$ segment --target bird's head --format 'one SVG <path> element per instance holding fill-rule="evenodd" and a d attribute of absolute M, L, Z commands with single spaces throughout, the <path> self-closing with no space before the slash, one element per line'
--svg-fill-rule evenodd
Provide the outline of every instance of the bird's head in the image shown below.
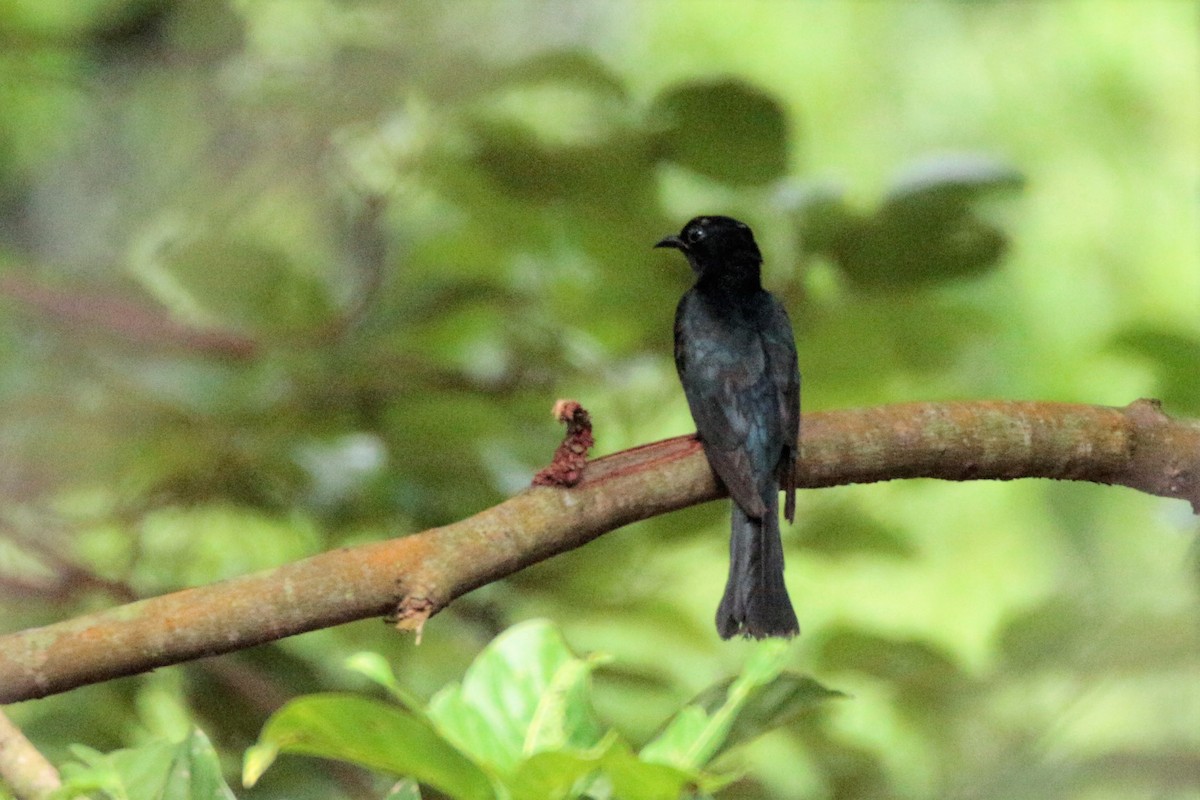
<path fill-rule="evenodd" d="M 696 217 L 689 221 L 678 235 L 666 236 L 654 246 L 678 249 L 684 253 L 694 272 L 700 277 L 717 278 L 743 276 L 752 277 L 756 283 L 762 258 L 751 230 L 746 224 L 730 217 L 710 215 Z"/>

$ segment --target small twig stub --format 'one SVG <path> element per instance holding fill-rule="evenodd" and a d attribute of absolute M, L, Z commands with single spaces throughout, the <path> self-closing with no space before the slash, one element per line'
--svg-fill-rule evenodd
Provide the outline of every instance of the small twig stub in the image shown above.
<path fill-rule="evenodd" d="M 556 450 L 551 463 L 533 478 L 532 485 L 545 486 L 573 487 L 582 479 L 587 462 L 588 451 L 594 444 L 591 421 L 588 412 L 575 400 L 560 400 L 555 403 L 553 411 L 555 418 L 566 424 L 566 433 L 562 442 Z"/>

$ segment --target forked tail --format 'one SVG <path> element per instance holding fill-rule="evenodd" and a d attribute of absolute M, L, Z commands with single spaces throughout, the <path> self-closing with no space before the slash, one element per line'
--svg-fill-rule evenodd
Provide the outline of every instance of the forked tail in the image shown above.
<path fill-rule="evenodd" d="M 727 639 L 739 634 L 757 639 L 769 637 L 790 637 L 799 633 L 799 626 L 784 581 L 784 558 L 778 518 L 778 493 L 773 491 L 765 514 L 761 520 L 748 516 L 736 503 L 732 503 L 729 578 L 715 619 L 720 636 Z"/>

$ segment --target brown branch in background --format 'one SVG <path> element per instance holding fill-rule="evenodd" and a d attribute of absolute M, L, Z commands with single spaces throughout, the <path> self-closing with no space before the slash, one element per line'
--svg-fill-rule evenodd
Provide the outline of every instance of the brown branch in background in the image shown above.
<path fill-rule="evenodd" d="M 61 786 L 61 780 L 55 768 L 32 744 L 0 709 L 0 778 L 19 800 L 43 800 Z"/>
<path fill-rule="evenodd" d="M 253 358 L 261 348 L 255 338 L 233 331 L 188 326 L 177 321 L 164 312 L 111 292 L 79 289 L 67 290 L 44 285 L 16 274 L 0 275 L 0 295 L 18 303 L 48 322 L 68 332 L 86 336 L 100 335 L 128 343 L 159 348 L 173 348 L 196 354 L 236 360 Z"/>
<path fill-rule="evenodd" d="M 430 616 L 461 595 L 629 523 L 717 498 L 722 495 L 694 436 L 683 436 L 628 450 L 590 462 L 582 480 L 572 488 L 534 487 L 460 522 L 405 537 L 335 550 L 271 570 L 157 597 L 43 627 L 0 637 L 0 703 L 24 700 L 196 658 L 228 652 L 315 629 L 417 606 Z M 1035 477 L 1121 485 L 1160 496 L 1187 500 L 1200 513 L 1200 422 L 1171 420 L 1152 401 L 1138 401 L 1125 408 L 1062 404 L 981 401 L 943 404 L 920 403 L 806 414 L 802 442 L 800 486 L 808 488 L 919 477 L 959 480 Z"/>
<path fill-rule="evenodd" d="M 0 520 L 0 532 L 11 542 L 40 562 L 48 574 L 46 578 L 36 579 L 6 575 L 0 570 L 0 593 L 10 593 L 15 596 L 22 595 L 41 602 L 60 603 L 69 600 L 83 592 L 103 591 L 119 602 L 132 602 L 138 596 L 128 584 L 105 578 L 79 564 L 66 554 L 67 544 L 60 532 L 51 533 L 43 529 L 34 534 Z"/>

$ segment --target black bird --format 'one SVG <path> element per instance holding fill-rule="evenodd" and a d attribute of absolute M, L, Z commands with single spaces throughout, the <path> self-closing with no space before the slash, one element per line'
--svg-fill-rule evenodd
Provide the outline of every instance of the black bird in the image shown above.
<path fill-rule="evenodd" d="M 784 514 L 790 523 L 794 519 L 797 450 L 800 420 L 800 378 L 791 323 L 782 304 L 760 285 L 762 257 L 748 225 L 725 216 L 700 216 L 687 223 L 679 235 L 665 237 L 654 246 L 680 249 L 696 274 L 696 283 L 679 301 L 675 321 L 675 360 L 678 373 L 709 464 L 728 490 L 733 502 L 729 577 L 715 620 L 722 639 L 739 634 L 755 638 L 794 636 L 800 631 L 784 582 L 784 563 L 778 512 L 780 488 L 786 493 Z"/>

